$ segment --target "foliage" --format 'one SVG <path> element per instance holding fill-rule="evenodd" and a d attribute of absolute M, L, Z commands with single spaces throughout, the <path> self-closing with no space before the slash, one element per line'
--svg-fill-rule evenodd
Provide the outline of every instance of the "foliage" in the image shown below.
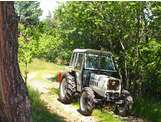
<path fill-rule="evenodd" d="M 26 1 L 24 2 L 20 1 L 16 1 L 14 5 L 15 5 L 15 9 L 17 14 L 20 18 L 19 25 L 18 24 L 19 32 L 19 39 L 18 37 L 19 43 L 19 62 L 23 62 L 26 66 L 24 78 L 25 82 L 27 81 L 28 68 L 28 64 L 31 62 L 32 58 L 36 52 L 36 48 L 37 44 L 36 39 L 37 41 L 39 37 L 39 33 L 35 30 L 35 26 L 37 28 L 38 23 L 39 25 L 39 17 L 42 13 L 42 12 L 39 5 L 40 5 L 40 3 L 35 1 Z"/>
<path fill-rule="evenodd" d="M 24 63 L 25 65 L 25 71 L 24 78 L 25 82 L 27 81 L 28 69 L 28 64 L 31 63 L 32 59 L 36 52 L 36 47 L 37 43 L 35 39 L 34 40 L 34 36 L 27 36 L 31 33 L 32 29 L 30 28 L 25 28 L 25 26 L 21 24 L 19 24 L 19 30 L 21 31 L 18 39 L 19 41 L 19 49 L 18 58 L 20 63 Z"/>
<path fill-rule="evenodd" d="M 63 43 L 62 48 L 68 50 L 72 50 L 76 48 L 86 48 L 99 49 L 110 51 L 118 58 L 119 67 L 125 88 L 130 89 L 133 94 L 138 95 L 142 94 L 146 90 L 146 86 L 150 86 L 151 91 L 155 93 L 159 94 L 161 85 L 159 82 L 161 77 L 159 69 L 160 61 L 160 53 L 159 49 L 160 49 L 159 43 L 160 39 L 160 23 L 159 19 L 161 16 L 160 12 L 161 4 L 158 2 L 83 2 L 77 1 L 79 2 L 67 2 L 59 7 L 55 13 L 54 20 L 56 24 L 55 29 L 59 38 Z M 147 58 L 146 52 L 151 52 Z M 71 53 L 68 53 L 67 57 L 70 57 Z M 154 41 L 157 43 L 152 44 Z M 147 61 L 144 60 L 147 59 Z"/>
<path fill-rule="evenodd" d="M 161 104 L 160 99 L 152 98 L 154 97 L 150 98 L 146 97 L 140 98 L 142 97 L 139 97 L 135 100 L 134 105 L 136 107 L 132 108 L 135 110 L 133 110 L 136 115 L 140 117 L 142 117 L 146 120 L 148 120 L 152 122 L 161 122 L 161 116 L 160 118 L 161 112 Z"/>
<path fill-rule="evenodd" d="M 161 15 L 160 11 L 161 5 L 159 2 L 84 2 L 79 1 L 75 2 L 68 2 L 59 5 L 58 9 L 54 13 L 54 17 L 49 16 L 46 20 L 41 21 L 38 25 L 33 28 L 26 28 L 20 29 L 26 36 L 30 38 L 30 43 L 22 43 L 23 47 L 27 48 L 25 52 L 30 52 L 31 57 L 43 58 L 49 61 L 54 62 L 65 64 L 70 61 L 69 60 L 73 49 L 78 48 L 88 48 L 111 51 L 114 55 L 114 57 L 118 57 L 118 61 L 121 77 L 123 81 L 125 88 L 130 89 L 134 95 L 139 95 L 145 93 L 146 90 L 149 89 L 150 93 L 159 94 L 161 86 L 160 81 L 161 77 L 160 70 L 160 32 L 161 26 L 160 19 Z M 24 40 L 21 36 L 20 40 Z M 28 46 L 23 46 L 27 44 Z"/>
<path fill-rule="evenodd" d="M 16 0 L 15 5 L 16 12 L 20 18 L 20 23 L 26 26 L 30 26 L 35 25 L 39 23 L 39 18 L 42 14 L 42 10 L 40 8 L 40 3 L 36 1 L 24 1 L 26 2 L 22 1 L 17 1 Z"/>
<path fill-rule="evenodd" d="M 145 91 L 149 94 L 153 95 L 154 96 L 158 96 L 161 92 L 161 81 L 160 83 L 161 75 L 161 60 L 160 56 L 161 52 L 161 44 L 155 40 L 150 40 L 148 43 L 144 44 L 144 45 L 141 50 L 142 56 L 142 60 L 143 70 L 145 71 L 144 73 L 145 79 L 144 83 Z"/>
<path fill-rule="evenodd" d="M 41 16 L 42 12 L 40 8 L 40 3 L 35 1 L 24 1 L 26 2 L 21 1 L 17 1 L 13 4 L 15 5 L 15 9 L 17 14 L 20 18 L 19 25 L 18 24 L 19 34 L 19 58 L 20 62 L 25 62 L 25 64 L 30 63 L 33 56 L 36 53 L 37 43 L 36 41 L 39 39 L 39 32 L 36 31 L 39 23 L 39 17 Z"/>
<path fill-rule="evenodd" d="M 30 40 L 32 39 L 28 38 L 24 37 L 26 36 L 21 35 L 20 35 L 18 39 L 19 41 L 19 59 L 21 62 L 30 63 L 31 62 L 33 49 L 32 48 L 32 42 Z M 23 31 L 24 35 L 26 35 L 30 30 L 27 29 L 25 30 L 23 25 L 19 24 L 19 27 L 20 31 Z"/>

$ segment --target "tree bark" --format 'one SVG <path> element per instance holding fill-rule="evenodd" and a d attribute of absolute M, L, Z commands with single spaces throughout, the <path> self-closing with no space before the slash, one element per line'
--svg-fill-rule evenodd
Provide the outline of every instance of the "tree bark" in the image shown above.
<path fill-rule="evenodd" d="M 21 76 L 18 63 L 18 59 L 17 54 L 18 50 L 17 33 L 18 20 L 14 10 L 14 3 L 12 2 L 0 2 L 0 118 L 2 122 L 31 122 L 32 120 L 30 103 L 28 98 L 27 89 Z"/>

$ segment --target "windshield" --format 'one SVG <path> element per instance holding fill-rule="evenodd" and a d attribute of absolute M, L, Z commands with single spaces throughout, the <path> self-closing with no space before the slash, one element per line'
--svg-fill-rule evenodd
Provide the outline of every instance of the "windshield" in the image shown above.
<path fill-rule="evenodd" d="M 108 56 L 103 56 L 92 54 L 88 54 L 86 60 L 86 68 L 88 69 L 101 70 L 110 71 L 108 70 L 112 71 L 115 71 L 115 69 L 112 59 L 112 57 L 107 55 Z"/>

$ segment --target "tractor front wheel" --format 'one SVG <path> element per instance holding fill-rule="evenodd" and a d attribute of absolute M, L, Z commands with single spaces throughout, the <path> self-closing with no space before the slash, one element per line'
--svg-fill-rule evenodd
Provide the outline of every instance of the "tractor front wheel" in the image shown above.
<path fill-rule="evenodd" d="M 123 104 L 117 105 L 116 104 L 116 108 L 115 112 L 120 115 L 123 116 L 128 116 L 126 115 L 130 114 L 131 110 L 132 110 L 133 100 L 132 96 L 130 96 L 129 92 L 125 90 L 123 92 L 123 102 L 124 100 Z"/>
<path fill-rule="evenodd" d="M 90 116 L 91 115 L 95 105 L 94 100 L 95 96 L 93 90 L 88 87 L 85 87 L 81 94 L 80 103 L 80 110 L 81 114 L 82 114 L 86 116 Z"/>

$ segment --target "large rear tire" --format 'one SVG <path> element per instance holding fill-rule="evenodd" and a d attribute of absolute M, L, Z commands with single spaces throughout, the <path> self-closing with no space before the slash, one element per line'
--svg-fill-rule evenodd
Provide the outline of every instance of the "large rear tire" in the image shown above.
<path fill-rule="evenodd" d="M 59 98 L 62 103 L 66 104 L 70 104 L 72 101 L 73 97 L 76 92 L 76 87 L 75 78 L 71 75 L 68 73 L 66 74 L 65 74 L 59 86 Z"/>
<path fill-rule="evenodd" d="M 95 105 L 94 101 L 95 97 L 94 93 L 92 89 L 88 87 L 85 87 L 81 94 L 80 103 L 80 110 L 81 114 L 85 115 L 86 116 L 90 116 L 92 113 L 95 106 Z"/>

